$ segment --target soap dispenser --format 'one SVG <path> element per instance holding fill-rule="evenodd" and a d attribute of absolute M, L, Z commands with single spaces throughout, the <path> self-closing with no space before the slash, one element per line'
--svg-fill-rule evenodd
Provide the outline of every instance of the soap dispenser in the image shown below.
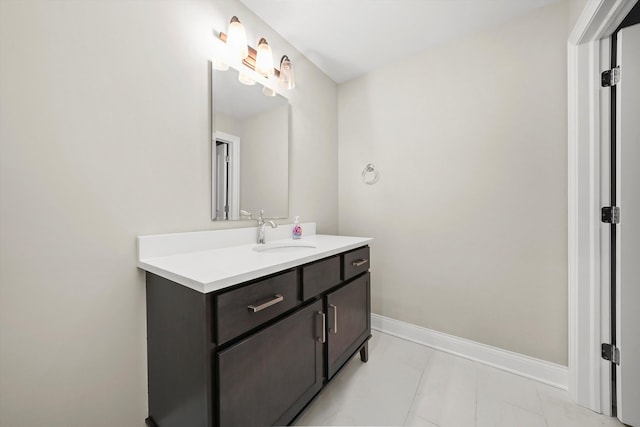
<path fill-rule="evenodd" d="M 299 215 L 295 217 L 294 225 L 292 229 L 292 238 L 295 239 L 300 239 L 302 235 L 302 229 L 299 223 Z"/>

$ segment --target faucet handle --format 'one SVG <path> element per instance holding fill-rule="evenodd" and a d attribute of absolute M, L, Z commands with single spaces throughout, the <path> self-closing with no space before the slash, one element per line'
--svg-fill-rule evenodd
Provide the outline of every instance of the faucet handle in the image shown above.
<path fill-rule="evenodd" d="M 269 220 L 274 220 L 281 219 L 281 217 L 265 217 L 264 214 L 264 210 L 260 210 L 258 219 L 257 219 L 259 224 L 261 224 L 268 221 Z"/>

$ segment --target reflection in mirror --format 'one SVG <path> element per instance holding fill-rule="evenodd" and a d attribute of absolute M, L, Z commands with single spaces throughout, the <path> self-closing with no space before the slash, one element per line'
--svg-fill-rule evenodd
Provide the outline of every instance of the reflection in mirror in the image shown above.
<path fill-rule="evenodd" d="M 212 70 L 213 109 L 212 168 L 212 219 L 217 220 L 236 220 L 257 219 L 261 209 L 264 209 L 266 217 L 288 218 L 288 159 L 289 137 L 289 105 L 287 99 L 276 93 L 272 96 L 266 96 L 263 92 L 264 87 L 260 84 L 249 86 L 239 83 L 237 70 L 230 69 L 226 71 Z"/>

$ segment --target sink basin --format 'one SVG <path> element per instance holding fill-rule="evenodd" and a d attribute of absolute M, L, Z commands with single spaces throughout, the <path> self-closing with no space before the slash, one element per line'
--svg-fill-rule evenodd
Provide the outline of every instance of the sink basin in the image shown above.
<path fill-rule="evenodd" d="M 299 242 L 275 242 L 273 243 L 268 243 L 263 245 L 259 245 L 253 248 L 254 251 L 265 253 L 285 253 L 298 252 L 316 248 L 316 246 L 312 244 Z"/>

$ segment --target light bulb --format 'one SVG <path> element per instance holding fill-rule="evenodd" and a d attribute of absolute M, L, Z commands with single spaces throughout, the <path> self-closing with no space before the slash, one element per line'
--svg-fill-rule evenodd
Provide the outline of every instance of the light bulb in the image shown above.
<path fill-rule="evenodd" d="M 291 90 L 295 88 L 295 80 L 293 68 L 292 64 L 288 57 L 284 55 L 281 60 L 280 65 L 280 69 L 279 82 L 280 86 L 286 89 Z"/>
<path fill-rule="evenodd" d="M 224 71 L 228 70 L 229 66 L 227 62 L 225 60 L 218 58 L 214 57 L 213 59 L 212 57 L 212 65 L 215 70 Z"/>
<path fill-rule="evenodd" d="M 256 80 L 248 74 L 244 72 L 240 71 L 238 75 L 238 81 L 243 84 L 248 86 L 256 84 Z"/>
<path fill-rule="evenodd" d="M 269 96 L 272 97 L 276 96 L 276 91 L 266 86 L 264 86 L 262 91 L 265 96 Z"/>
<path fill-rule="evenodd" d="M 273 58 L 271 49 L 267 42 L 264 38 L 261 38 L 259 42 L 258 41 L 256 63 L 255 68 L 256 72 L 263 76 L 268 77 L 274 74 L 273 62 Z"/>
<path fill-rule="evenodd" d="M 249 54 L 245 29 L 236 16 L 233 16 L 230 21 L 226 43 L 227 45 L 228 59 L 232 61 L 242 62 L 243 59 L 247 58 Z"/>

